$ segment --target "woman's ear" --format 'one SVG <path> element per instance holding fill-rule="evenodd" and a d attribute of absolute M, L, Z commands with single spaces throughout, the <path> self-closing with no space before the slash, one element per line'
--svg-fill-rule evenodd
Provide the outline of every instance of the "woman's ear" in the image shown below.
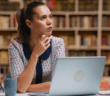
<path fill-rule="evenodd" d="M 31 27 L 31 21 L 27 19 L 26 20 L 26 24 L 30 29 Z"/>

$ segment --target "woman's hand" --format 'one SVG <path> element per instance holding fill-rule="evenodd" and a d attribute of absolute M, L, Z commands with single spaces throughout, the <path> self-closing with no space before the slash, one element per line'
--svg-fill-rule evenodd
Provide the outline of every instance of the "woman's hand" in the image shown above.
<path fill-rule="evenodd" d="M 45 35 L 42 35 L 40 39 L 38 41 L 35 47 L 34 48 L 32 53 L 36 56 L 38 57 L 45 52 L 45 51 L 50 45 L 50 37 L 46 37 Z M 47 40 L 48 40 L 48 41 L 47 42 Z"/>
<path fill-rule="evenodd" d="M 45 91 L 50 91 L 51 82 L 46 82 L 46 87 Z"/>
<path fill-rule="evenodd" d="M 46 91 L 50 91 L 51 82 L 47 81 L 49 82 L 45 82 L 37 84 L 31 84 L 26 91 L 27 92 L 39 92 Z"/>

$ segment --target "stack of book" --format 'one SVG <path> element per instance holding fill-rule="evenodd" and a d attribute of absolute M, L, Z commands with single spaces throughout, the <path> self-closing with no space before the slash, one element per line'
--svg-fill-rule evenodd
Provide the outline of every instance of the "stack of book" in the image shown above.
<path fill-rule="evenodd" d="M 100 86 L 100 90 L 108 90 L 110 88 L 110 84 L 108 84 L 108 82 L 103 78 L 102 78 Z"/>

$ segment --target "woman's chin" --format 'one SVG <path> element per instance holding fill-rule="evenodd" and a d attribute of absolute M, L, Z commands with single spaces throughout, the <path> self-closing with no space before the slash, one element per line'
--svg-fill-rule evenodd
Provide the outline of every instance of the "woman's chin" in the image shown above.
<path fill-rule="evenodd" d="M 48 34 L 44 34 L 48 37 L 52 35 L 52 32 Z"/>

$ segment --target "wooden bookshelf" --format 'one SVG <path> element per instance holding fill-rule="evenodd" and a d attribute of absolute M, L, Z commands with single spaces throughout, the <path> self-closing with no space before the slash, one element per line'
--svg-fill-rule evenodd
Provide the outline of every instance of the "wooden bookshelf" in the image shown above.
<path fill-rule="evenodd" d="M 109 7 L 106 7 L 108 3 L 103 0 L 92 0 L 94 1 L 88 0 L 71 0 L 74 8 L 72 10 L 68 10 L 64 9 L 63 12 L 61 8 L 55 10 L 55 9 L 50 8 L 52 11 L 53 9 L 52 13 L 55 18 L 55 25 L 53 29 L 53 35 L 56 36 L 61 37 L 64 39 L 65 43 L 66 52 L 66 56 L 70 56 L 72 51 L 80 52 L 84 51 L 89 53 L 94 52 L 95 56 L 101 56 L 101 53 L 105 51 L 105 52 L 109 52 L 110 50 L 110 46 L 108 45 L 102 46 L 101 43 L 102 37 L 105 36 L 105 34 L 103 33 L 106 33 L 106 36 L 109 35 L 110 35 L 110 27 L 103 27 L 103 17 L 106 16 L 110 16 L 110 12 Z M 13 32 L 17 32 L 17 25 L 13 27 L 13 15 L 17 12 L 15 11 L 10 11 L 8 12 L 0 11 L 0 17 L 1 15 L 5 15 L 9 16 L 10 20 L 10 27 L 6 29 L 0 29 L 0 33 L 5 31 L 9 32 L 9 33 L 13 31 Z M 87 38 L 82 41 L 82 44 L 84 43 L 85 45 L 81 45 L 81 38 L 86 35 L 87 37 L 94 35 L 96 39 L 95 41 L 96 45 L 93 46 L 91 45 L 88 46 L 87 42 Z M 73 40 L 75 41 L 70 44 L 67 42 L 70 42 L 68 38 L 69 36 L 73 36 Z M 25 0 L 24 4 L 23 6 L 23 3 L 19 3 L 22 4 L 20 8 L 22 8 L 26 4 L 32 0 Z M 9 48 L 5 47 L 1 47 L 0 50 L 6 50 Z M 110 63 L 106 63 L 105 65 L 109 68 Z M 57 3 L 54 4 L 59 4 L 60 4 L 60 0 L 56 0 Z M 47 2 L 49 0 L 43 0 L 47 5 Z M 63 3 L 67 2 L 68 3 L 70 1 L 66 1 Z M 83 26 L 81 28 L 81 22 Z M 105 0 L 109 2 L 110 0 Z M 56 6 L 58 5 L 54 5 Z M 62 5 L 62 2 L 61 3 Z M 88 6 L 85 6 L 86 5 Z M 90 41 L 90 38 L 89 39 Z M 86 44 L 85 43 L 86 41 Z M 20 1 L 21 2 L 21 0 Z"/>

